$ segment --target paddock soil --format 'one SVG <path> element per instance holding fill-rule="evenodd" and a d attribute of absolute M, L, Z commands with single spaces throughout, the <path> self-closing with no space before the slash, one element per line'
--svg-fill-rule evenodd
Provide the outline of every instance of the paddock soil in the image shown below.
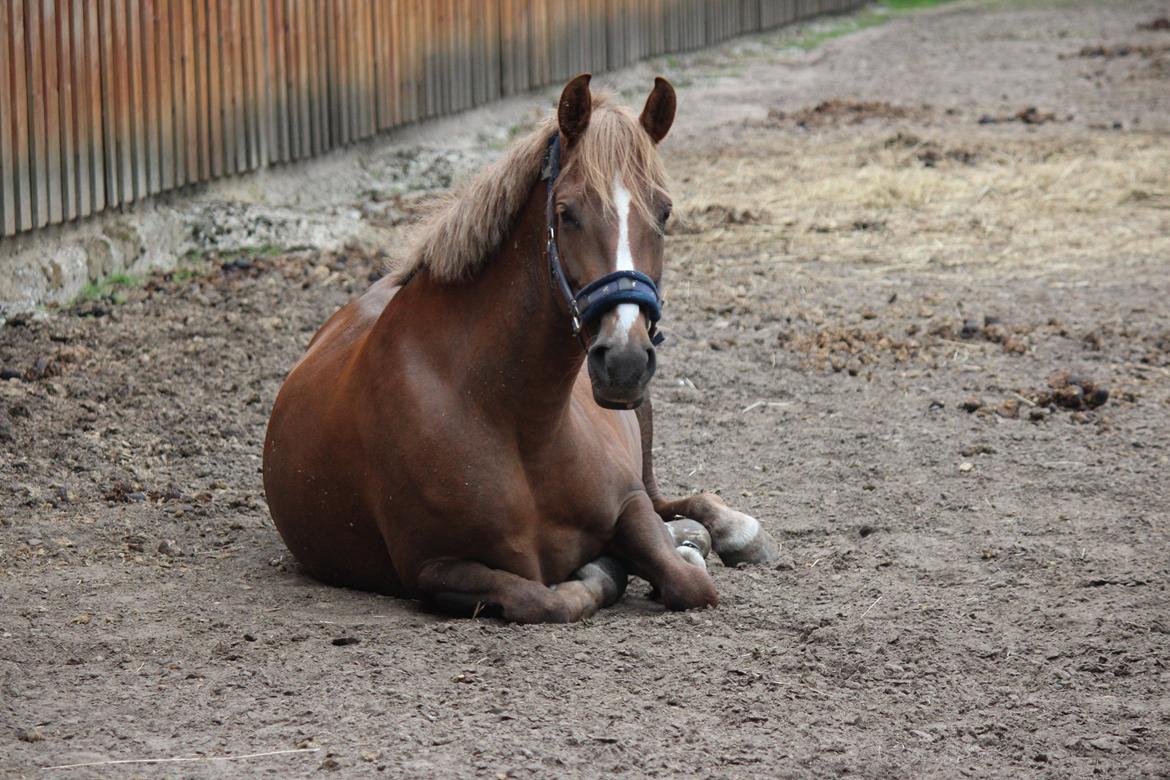
<path fill-rule="evenodd" d="M 655 67 L 682 84 L 679 127 L 663 148 L 683 215 L 669 236 L 668 339 L 655 385 L 660 481 L 674 494 L 709 488 L 760 519 L 784 547 L 780 565 L 732 570 L 710 562 L 723 601 L 712 611 L 665 614 L 637 582 L 622 603 L 579 625 L 526 627 L 433 617 L 407 602 L 323 587 L 299 574 L 267 518 L 259 464 L 266 416 L 283 377 L 323 319 L 366 286 L 384 258 L 367 246 L 332 254 L 304 252 L 223 256 L 74 307 L 12 320 L 0 333 L 0 400 L 0 776 L 296 776 L 326 772 L 413 777 L 782 776 L 1170 777 L 1170 321 L 1170 34 L 1150 22 L 1170 12 L 1164 1 L 952 3 L 805 49 L 784 46 L 795 34 L 765 36 L 619 73 L 611 81 L 644 90 Z M 53 769 L 57 765 L 169 757 L 217 757 L 294 750 L 251 759 Z"/>

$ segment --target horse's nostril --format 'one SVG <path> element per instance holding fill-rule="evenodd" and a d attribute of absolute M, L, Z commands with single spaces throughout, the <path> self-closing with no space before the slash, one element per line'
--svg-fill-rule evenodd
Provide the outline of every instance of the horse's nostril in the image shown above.
<path fill-rule="evenodd" d="M 589 350 L 587 358 L 590 370 L 594 377 L 604 379 L 607 377 L 607 355 L 609 351 L 609 347 L 602 345 L 595 345 Z"/>

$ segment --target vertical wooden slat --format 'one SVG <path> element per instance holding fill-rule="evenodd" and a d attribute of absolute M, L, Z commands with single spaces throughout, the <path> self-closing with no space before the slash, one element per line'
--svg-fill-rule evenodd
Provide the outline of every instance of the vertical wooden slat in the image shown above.
<path fill-rule="evenodd" d="M 374 61 L 375 121 L 376 129 L 381 130 L 390 126 L 391 99 L 390 94 L 390 39 L 389 0 L 382 2 L 375 2 L 372 7 L 374 38 Z"/>
<path fill-rule="evenodd" d="M 110 55 L 108 63 L 110 78 L 109 83 L 110 87 L 103 106 L 115 118 L 108 139 L 114 150 L 114 177 L 117 181 L 116 196 L 111 198 L 112 206 L 133 201 L 133 183 L 130 119 L 130 97 L 129 76 L 127 72 L 127 35 L 126 0 L 112 0 L 108 29 L 110 40 Z"/>
<path fill-rule="evenodd" d="M 513 10 L 513 0 L 499 0 L 499 20 L 500 60 L 500 78 L 501 92 L 506 95 L 515 93 L 515 80 L 512 53 L 515 49 L 515 44 L 512 25 L 515 18 Z"/>
<path fill-rule="evenodd" d="M 269 68 L 270 59 L 269 50 L 272 43 L 268 34 L 269 28 L 269 3 L 266 1 L 253 3 L 254 32 L 255 36 L 254 63 L 257 82 L 257 121 L 258 167 L 267 166 L 271 160 L 272 80 L 272 74 Z"/>
<path fill-rule="evenodd" d="M 83 7 L 85 47 L 86 56 L 84 65 L 88 80 L 86 95 L 87 102 L 88 152 L 88 161 L 90 172 L 88 189 L 92 212 L 101 211 L 106 205 L 106 181 L 109 173 L 106 163 L 107 137 L 104 130 L 103 92 L 101 45 L 101 32 L 99 20 L 99 3 L 92 0 L 75 0 Z"/>
<path fill-rule="evenodd" d="M 332 143 L 329 130 L 328 95 L 328 48 L 326 39 L 327 27 L 325 23 L 328 0 L 318 0 L 314 10 L 313 77 L 313 127 L 315 142 L 322 151 L 332 149 Z"/>
<path fill-rule="evenodd" d="M 11 81 L 13 72 L 11 53 L 12 26 L 11 15 L 11 3 L 0 3 L 0 106 L 6 107 L 0 118 L 0 235 L 11 235 L 17 231 L 17 207 L 15 195 L 16 161 L 11 127 L 12 113 L 20 108 L 15 106 Z"/>
<path fill-rule="evenodd" d="M 296 53 L 297 59 L 296 63 L 297 101 L 298 153 L 300 158 L 306 158 L 312 155 L 310 90 L 309 79 L 309 52 L 310 41 L 306 17 L 307 9 L 305 3 L 297 1 L 296 30 L 297 49 Z"/>
<path fill-rule="evenodd" d="M 223 133 L 222 137 L 224 166 L 224 174 L 230 174 L 238 171 L 238 102 L 236 93 L 237 57 L 238 49 L 235 33 L 236 0 L 219 0 L 219 25 L 221 81 L 221 102 L 220 107 L 223 119 Z"/>
<path fill-rule="evenodd" d="M 357 79 L 359 50 L 357 40 L 355 0 L 342 0 L 342 22 L 340 36 L 343 43 L 341 62 L 341 75 L 345 100 L 343 107 L 346 118 L 347 130 L 344 143 L 349 144 L 361 136 L 360 99 L 360 86 Z"/>
<path fill-rule="evenodd" d="M 283 162 L 290 160 L 290 129 L 289 125 L 287 59 L 286 48 L 288 39 L 285 0 L 271 0 L 269 8 L 270 12 L 270 28 L 273 42 L 270 48 L 270 60 L 272 69 L 271 88 L 273 92 L 273 129 L 272 142 L 274 159 Z"/>
<path fill-rule="evenodd" d="M 326 135 L 329 139 L 330 148 L 342 146 L 345 142 L 343 132 L 345 123 L 342 116 L 341 103 L 344 98 L 343 86 L 342 53 L 344 42 L 339 36 L 338 27 L 340 16 L 332 0 L 327 0 L 322 10 L 325 40 L 325 77 L 323 87 L 325 91 L 325 120 L 327 127 Z"/>
<path fill-rule="evenodd" d="M 173 16 L 176 64 L 175 68 L 177 105 L 176 120 L 178 128 L 176 136 L 178 170 L 176 180 L 178 184 L 196 181 L 198 172 L 198 122 L 196 108 L 197 95 L 194 44 L 196 34 L 192 0 L 178 0 Z"/>
<path fill-rule="evenodd" d="M 248 170 L 248 134 L 245 93 L 246 89 L 244 22 L 244 8 L 240 0 L 229 0 L 227 7 L 228 22 L 225 31 L 229 44 L 230 74 L 228 78 L 232 124 L 232 168 L 238 172 Z"/>
<path fill-rule="evenodd" d="M 371 86 L 372 80 L 369 73 L 370 53 L 368 38 L 370 27 L 369 13 L 370 3 L 364 0 L 354 0 L 351 6 L 351 24 L 354 34 L 353 42 L 356 68 L 354 78 L 357 89 L 356 103 L 358 131 L 355 138 L 362 138 L 370 135 L 371 99 Z"/>
<path fill-rule="evenodd" d="M 140 15 L 141 30 L 136 60 L 142 69 L 142 89 L 143 95 L 140 121 L 143 129 L 145 160 L 145 192 L 157 193 L 161 186 L 161 152 L 159 140 L 159 74 L 158 59 L 155 44 L 155 0 L 141 0 Z"/>
<path fill-rule="evenodd" d="M 54 224 L 63 220 L 63 193 L 62 126 L 60 110 L 60 88 L 58 76 L 57 0 L 41 0 L 40 41 L 43 63 L 45 127 L 45 143 L 47 166 L 48 221 Z"/>
<path fill-rule="evenodd" d="M 147 180 L 146 113 L 144 105 L 144 68 L 142 64 L 142 55 L 143 51 L 141 17 L 141 0 L 130 0 L 126 11 L 128 31 L 123 65 L 129 76 L 130 98 L 128 107 L 131 132 L 130 145 L 133 156 L 131 166 L 133 177 L 133 199 L 140 199 L 148 194 Z"/>
<path fill-rule="evenodd" d="M 171 27 L 171 0 L 154 0 L 152 5 L 153 15 L 153 39 L 158 72 L 155 95 L 157 102 L 155 114 L 157 126 L 158 168 L 157 185 L 160 190 L 169 190 L 175 187 L 175 106 L 173 85 Z"/>
<path fill-rule="evenodd" d="M 220 0 L 207 0 L 207 12 L 206 16 L 207 30 L 207 113 L 209 121 L 208 138 L 208 146 L 211 176 L 218 177 L 225 174 L 223 98 L 222 36 L 220 20 Z"/>
<path fill-rule="evenodd" d="M 377 131 L 377 116 L 376 112 L 377 104 L 376 96 L 377 90 L 375 58 L 376 36 L 376 25 L 373 6 L 381 0 L 372 0 L 365 5 L 363 12 L 363 18 L 365 25 L 363 32 L 363 40 L 365 67 L 364 79 L 365 85 L 366 128 L 365 133 L 367 137 L 373 136 Z"/>
<path fill-rule="evenodd" d="M 231 57 L 232 69 L 232 112 L 234 116 L 234 131 L 235 171 L 245 171 L 249 169 L 248 158 L 247 123 L 245 97 L 245 66 L 244 9 L 241 3 L 249 0 L 230 0 L 230 34 L 232 45 Z"/>
<path fill-rule="evenodd" d="M 10 116 L 14 164 L 13 175 L 14 181 L 15 221 L 19 231 L 33 228 L 33 154 L 30 144 L 30 127 L 28 106 L 30 102 L 27 61 L 26 22 L 24 4 L 18 0 L 9 5 L 11 32 L 9 55 L 12 78 L 12 111 Z"/>
<path fill-rule="evenodd" d="M 28 85 L 29 143 L 31 170 L 33 226 L 39 227 L 48 223 L 49 204 L 48 185 L 48 163 L 43 68 L 43 55 L 41 41 L 41 16 L 38 0 L 25 0 L 25 54 Z"/>
<path fill-rule="evenodd" d="M 255 45 L 252 27 L 252 10 L 255 3 L 251 0 L 243 0 L 239 7 L 239 55 L 242 138 L 241 169 L 252 170 L 256 167 L 255 110 L 257 101 L 254 92 L 255 76 L 253 70 L 253 52 Z"/>
<path fill-rule="evenodd" d="M 77 171 L 77 139 L 74 113 L 76 97 L 75 89 L 76 77 L 74 66 L 71 4 L 69 0 L 57 0 L 54 35 L 57 41 L 57 66 L 61 153 L 61 174 L 62 220 L 74 220 L 79 213 Z"/>

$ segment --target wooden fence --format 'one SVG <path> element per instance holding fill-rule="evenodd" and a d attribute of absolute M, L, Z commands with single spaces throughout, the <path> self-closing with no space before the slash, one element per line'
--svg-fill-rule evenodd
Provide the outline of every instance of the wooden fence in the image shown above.
<path fill-rule="evenodd" d="M 497 98 L 567 79 L 580 72 L 615 69 L 645 57 L 707 46 L 730 37 L 864 4 L 864 0 L 0 0 L 0 236 L 75 219 L 192 183 L 317 155 L 400 125 L 469 108 Z"/>

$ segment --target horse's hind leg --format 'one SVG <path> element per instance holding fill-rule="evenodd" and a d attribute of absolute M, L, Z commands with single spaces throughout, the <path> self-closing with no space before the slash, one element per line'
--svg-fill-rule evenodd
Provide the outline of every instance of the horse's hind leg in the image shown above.
<path fill-rule="evenodd" d="M 550 587 L 509 572 L 491 568 L 476 561 L 448 559 L 431 560 L 421 567 L 415 586 L 423 601 L 444 611 L 467 616 L 491 614 L 516 623 L 574 622 L 590 616 L 599 609 L 616 602 L 625 591 L 628 576 L 624 566 L 613 558 L 602 557 L 577 570 L 569 581 Z"/>
<path fill-rule="evenodd" d="M 652 456 L 653 432 L 653 415 L 651 401 L 648 397 L 637 410 L 642 439 L 643 461 L 643 483 L 657 513 L 667 522 L 679 518 L 690 518 L 702 524 L 710 534 L 712 547 L 726 566 L 733 566 L 739 563 L 770 563 L 779 557 L 779 546 L 755 518 L 728 507 L 719 496 L 711 493 L 703 493 L 669 501 L 664 497 L 657 485 Z M 683 527 L 672 528 L 672 533 L 680 542 Z"/>

